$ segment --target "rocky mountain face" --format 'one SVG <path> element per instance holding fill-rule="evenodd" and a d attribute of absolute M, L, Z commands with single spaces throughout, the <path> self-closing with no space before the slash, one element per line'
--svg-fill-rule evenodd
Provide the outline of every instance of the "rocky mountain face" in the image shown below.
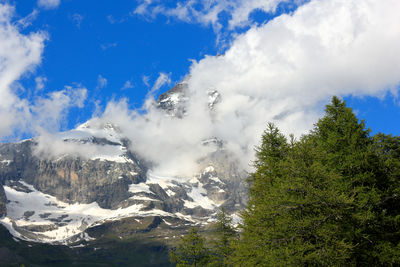
<path fill-rule="evenodd" d="M 4 189 L 2 185 L 0 185 L 0 217 L 2 217 L 6 215 L 6 206 L 7 200 L 6 195 Z"/>
<path fill-rule="evenodd" d="M 176 237 L 176 230 L 185 225 L 196 224 L 206 224 L 214 219 L 217 211 L 223 205 L 231 214 L 242 208 L 246 201 L 246 191 L 244 183 L 246 173 L 238 168 L 234 156 L 224 149 L 223 141 L 216 138 L 204 140 L 203 145 L 215 144 L 217 149 L 199 162 L 202 171 L 193 175 L 190 179 L 179 177 L 164 177 L 151 172 L 148 164 L 129 148 L 129 140 L 123 136 L 115 124 L 94 121 L 89 121 L 75 129 L 60 134 L 57 138 L 63 142 L 78 145 L 88 145 L 96 151 L 88 158 L 65 154 L 46 158 L 38 152 L 36 139 L 0 145 L 0 221 L 14 237 L 23 240 L 56 244 L 70 244 L 82 241 L 88 242 L 99 237 L 111 228 L 123 238 L 138 234 L 131 227 L 136 224 L 141 233 L 163 229 L 159 235 L 166 239 Z M 165 94 L 161 95 L 157 103 L 159 108 L 165 110 L 166 115 L 180 118 L 185 115 L 184 101 L 190 101 L 186 93 L 187 85 L 182 82 Z M 209 108 L 213 109 L 220 97 L 217 91 L 209 92 Z M 128 220 L 130 224 L 129 231 L 124 231 Z"/>
<path fill-rule="evenodd" d="M 97 159 L 95 160 L 83 160 L 79 158 L 74 158 L 66 156 L 60 159 L 54 160 L 43 160 L 32 154 L 32 151 L 36 142 L 29 140 L 24 142 L 13 144 L 4 144 L 0 145 L 0 161 L 2 165 L 0 169 L 0 177 L 2 177 L 2 183 L 8 186 L 13 186 L 15 181 L 22 180 L 42 192 L 54 196 L 63 201 L 70 203 L 86 203 L 97 202 L 101 208 L 116 208 L 120 202 L 129 196 L 128 190 L 129 184 L 141 182 L 145 179 L 145 169 L 141 168 L 134 156 L 130 153 L 125 154 L 127 161 L 123 163 Z"/>
<path fill-rule="evenodd" d="M 184 81 L 183 81 L 165 93 L 161 94 L 157 102 L 158 107 L 164 110 L 168 115 L 177 117 L 181 118 L 185 115 L 186 111 L 185 105 L 189 98 L 187 94 L 188 84 Z"/>

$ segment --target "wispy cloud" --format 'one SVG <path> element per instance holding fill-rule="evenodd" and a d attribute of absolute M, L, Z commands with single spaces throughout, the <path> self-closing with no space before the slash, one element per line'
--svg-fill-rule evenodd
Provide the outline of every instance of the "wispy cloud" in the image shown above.
<path fill-rule="evenodd" d="M 102 75 L 98 75 L 97 81 L 97 85 L 96 87 L 97 89 L 101 89 L 106 87 L 108 82 L 106 78 L 105 79 Z"/>
<path fill-rule="evenodd" d="M 150 82 L 149 84 L 150 78 L 151 77 L 147 75 L 143 75 L 142 78 L 142 82 L 148 87 L 150 87 Z"/>
<path fill-rule="evenodd" d="M 80 29 L 82 21 L 83 21 L 84 17 L 83 15 L 76 13 L 75 13 L 71 16 L 71 20 L 74 22 L 78 29 Z"/>
<path fill-rule="evenodd" d="M 117 22 L 114 17 L 115 16 L 109 15 L 108 14 L 107 19 L 111 24 L 115 24 Z"/>
<path fill-rule="evenodd" d="M 54 9 L 58 7 L 60 5 L 61 1 L 59 0 L 38 0 L 37 4 L 38 4 L 39 7 L 46 9 Z"/>
<path fill-rule="evenodd" d="M 34 20 L 36 20 L 37 17 L 39 13 L 40 12 L 36 9 L 34 9 L 30 14 L 25 17 L 22 18 L 17 21 L 17 23 L 20 27 L 25 28 L 31 26 Z"/>
<path fill-rule="evenodd" d="M 170 84 L 171 82 L 170 75 L 172 74 L 168 74 L 161 72 L 158 77 L 151 89 L 150 91 L 150 95 L 151 94 L 157 91 L 163 86 L 167 84 Z"/>
<path fill-rule="evenodd" d="M 32 116 L 36 119 L 32 126 L 39 132 L 47 131 L 54 132 L 58 132 L 63 123 L 66 121 L 67 114 L 68 108 L 75 107 L 82 108 L 86 99 L 87 95 L 87 89 L 80 85 L 74 86 L 65 86 L 63 90 L 50 92 L 46 97 L 39 98 L 31 108 L 32 112 Z"/>
<path fill-rule="evenodd" d="M 254 22 L 249 18 L 251 13 L 256 10 L 268 13 L 273 13 L 281 2 L 293 2 L 293 4 L 300 4 L 303 0 L 222 0 L 187 0 L 177 1 L 176 5 L 172 6 L 162 1 L 156 0 L 140 0 L 134 11 L 130 13 L 132 16 L 136 15 L 148 18 L 153 19 L 160 15 L 190 23 L 195 23 L 207 26 L 211 25 L 220 39 L 222 29 L 225 27 L 225 30 L 230 31 L 250 25 Z M 227 28 L 225 25 L 225 18 L 227 14 L 229 18 L 227 22 Z"/>
<path fill-rule="evenodd" d="M 124 90 L 134 88 L 134 86 L 131 81 L 127 80 L 129 81 L 126 81 L 121 89 L 122 90 Z"/>
<path fill-rule="evenodd" d="M 45 85 L 46 81 L 47 83 L 47 78 L 45 77 L 39 76 L 35 78 L 36 87 L 36 91 L 40 91 L 44 89 Z"/>
<path fill-rule="evenodd" d="M 150 4 L 151 5 L 153 1 L 151 0 L 141 0 L 138 5 L 132 13 L 131 11 L 132 16 L 133 14 L 144 15 L 145 15 L 149 13 L 148 7 L 149 8 Z"/>
<path fill-rule="evenodd" d="M 105 44 L 101 44 L 100 47 L 103 51 L 108 50 L 110 48 L 116 47 L 118 44 L 119 43 L 107 43 Z"/>
<path fill-rule="evenodd" d="M 130 18 L 130 14 L 127 14 L 120 18 L 116 18 L 112 15 L 109 15 L 106 17 L 110 24 L 115 24 L 122 23 L 126 21 Z"/>

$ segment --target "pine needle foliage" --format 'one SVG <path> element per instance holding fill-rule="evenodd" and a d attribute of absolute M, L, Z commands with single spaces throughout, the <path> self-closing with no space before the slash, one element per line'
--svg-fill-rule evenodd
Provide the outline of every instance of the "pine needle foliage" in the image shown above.
<path fill-rule="evenodd" d="M 237 234 L 236 230 L 232 225 L 232 219 L 226 212 L 224 208 L 221 209 L 217 216 L 217 220 L 214 225 L 213 239 L 211 243 L 211 249 L 212 255 L 211 260 L 208 266 L 222 267 L 231 266 L 230 261 L 231 256 L 233 251 L 232 247 L 237 238 Z"/>
<path fill-rule="evenodd" d="M 364 122 L 360 122 L 350 108 L 339 98 L 333 97 L 331 103 L 326 106 L 325 116 L 318 121 L 311 132 L 297 140 L 288 141 L 275 125 L 269 124 L 263 135 L 261 145 L 256 151 L 255 171 L 249 179 L 250 186 L 248 206 L 242 214 L 243 220 L 243 231 L 231 261 L 237 266 L 381 266 L 400 265 L 400 224 L 399 202 L 400 156 L 400 138 L 380 134 L 372 137 Z"/>
<path fill-rule="evenodd" d="M 192 227 L 187 235 L 182 237 L 180 243 L 176 249 L 170 251 L 170 260 L 172 263 L 176 263 L 176 266 L 181 267 L 186 267 L 191 266 L 195 267 L 198 266 L 205 266 L 209 263 L 210 254 L 209 250 L 205 246 L 205 239 L 198 232 L 197 228 Z"/>

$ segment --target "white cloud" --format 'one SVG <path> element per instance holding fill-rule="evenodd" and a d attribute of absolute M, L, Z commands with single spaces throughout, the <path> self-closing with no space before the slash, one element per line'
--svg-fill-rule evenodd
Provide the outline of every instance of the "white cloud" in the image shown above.
<path fill-rule="evenodd" d="M 274 12 L 279 3 L 284 2 L 293 2 L 293 0 L 186 0 L 177 2 L 176 6 L 171 7 L 160 1 L 141 0 L 135 9 L 133 14 L 154 18 L 160 14 L 187 22 L 194 23 L 199 23 L 205 25 L 212 25 L 217 33 L 222 27 L 221 15 L 225 13 L 230 15 L 231 17 L 228 21 L 230 29 L 246 26 L 252 23 L 250 22 L 249 15 L 255 10 L 263 11 L 267 13 Z M 302 1 L 295 1 L 296 3 Z"/>
<path fill-rule="evenodd" d="M 155 94 L 159 89 L 165 85 L 170 84 L 171 84 L 170 74 L 165 74 L 167 73 L 160 72 L 158 77 L 151 88 L 147 94 L 146 98 L 143 105 L 143 109 L 147 109 L 152 107 L 154 105 L 155 99 Z M 144 82 L 146 86 L 150 87 L 149 80 L 149 76 L 143 76 L 143 82 Z"/>
<path fill-rule="evenodd" d="M 25 17 L 22 18 L 17 21 L 17 23 L 20 27 L 25 28 L 29 26 L 31 26 L 33 21 L 36 20 L 37 17 L 39 13 L 40 12 L 36 9 L 34 9 L 30 14 Z"/>
<path fill-rule="evenodd" d="M 105 146 L 88 143 L 83 144 L 79 142 L 65 142 L 63 138 L 62 134 L 58 134 L 50 133 L 46 131 L 40 131 L 40 136 L 36 137 L 37 145 L 34 147 L 33 152 L 36 156 L 47 159 L 55 160 L 66 155 L 71 155 L 78 156 L 84 159 L 90 159 L 100 155 L 108 154 L 115 154 L 115 150 L 114 146 L 106 145 Z"/>
<path fill-rule="evenodd" d="M 47 131 L 55 132 L 59 130 L 66 118 L 70 107 L 77 107 L 82 108 L 86 99 L 87 95 L 87 89 L 81 86 L 66 86 L 63 90 L 51 92 L 46 98 L 39 98 L 36 102 L 34 106 L 32 106 L 32 113 L 35 119 L 34 124 L 30 127 L 36 128 L 36 130 L 40 132 Z"/>
<path fill-rule="evenodd" d="M 53 131 L 58 131 L 62 118 L 64 118 L 68 108 L 74 106 L 82 107 L 87 91 L 83 88 L 77 88 L 67 87 L 62 91 L 49 93 L 48 97 L 36 97 L 36 102 L 32 103 L 25 99 L 17 95 L 18 81 L 24 74 L 32 73 L 41 62 L 42 54 L 47 36 L 46 32 L 33 32 L 26 34 L 21 33 L 18 28 L 19 24 L 15 24 L 12 19 L 14 15 L 14 7 L 6 4 L 0 4 L 0 122 L 0 139 L 4 139 L 5 137 L 16 136 L 20 133 L 29 133 L 33 134 L 40 129 L 50 129 Z M 42 90 L 47 79 L 44 77 L 35 77 L 36 91 Z"/>
<path fill-rule="evenodd" d="M 97 84 L 96 88 L 101 89 L 107 86 L 108 81 L 107 80 L 107 79 L 100 75 L 99 74 L 97 80 Z"/>
<path fill-rule="evenodd" d="M 127 80 L 129 81 L 126 81 L 121 89 L 122 90 L 124 90 L 134 88 L 134 86 L 131 81 Z"/>
<path fill-rule="evenodd" d="M 225 49 L 229 44 L 235 34 L 237 29 L 249 26 L 255 23 L 250 16 L 253 11 L 261 11 L 267 13 L 274 13 L 280 3 L 289 3 L 294 6 L 302 4 L 305 0 L 186 0 L 176 1 L 176 6 L 171 6 L 168 2 L 157 0 L 139 0 L 139 3 L 130 15 L 135 15 L 154 20 L 157 16 L 161 15 L 188 23 L 192 23 L 199 24 L 203 26 L 211 26 L 216 34 L 216 43 L 220 49 Z"/>
<path fill-rule="evenodd" d="M 141 3 L 135 8 L 134 13 L 136 14 L 145 15 L 148 11 L 147 9 L 152 2 L 152 0 L 141 0 Z"/>
<path fill-rule="evenodd" d="M 148 87 L 150 87 L 150 82 L 149 84 L 150 77 L 146 75 L 143 75 L 142 78 L 143 83 Z"/>
<path fill-rule="evenodd" d="M 14 14 L 14 9 L 11 5 L 0 4 L 0 122 L 0 137 L 6 136 L 13 133 L 13 129 L 18 128 L 29 113 L 29 107 L 27 102 L 20 99 L 13 91 L 13 84 L 22 74 L 33 70 L 41 61 L 41 56 L 47 35 L 41 32 L 31 33 L 27 35 L 21 34 L 18 29 L 11 21 Z"/>
<path fill-rule="evenodd" d="M 144 115 L 128 109 L 127 101 L 123 100 L 119 102 L 109 102 L 102 118 L 104 121 L 111 121 L 117 124 L 121 128 L 122 132 L 132 140 L 132 149 L 137 152 L 143 157 L 157 164 L 157 171 L 167 175 L 192 175 L 193 171 L 197 170 L 197 164 L 196 159 L 212 151 L 212 147 L 202 146 L 198 141 L 208 136 L 211 124 L 211 121 L 193 121 L 194 117 L 181 120 L 171 117 L 167 117 L 164 112 L 152 106 L 148 106 L 148 113 Z"/>
<path fill-rule="evenodd" d="M 160 74 L 159 72 L 159 77 L 158 77 L 150 91 L 150 95 L 151 94 L 157 91 L 163 86 L 171 83 L 170 74 L 168 74 L 161 72 Z"/>
<path fill-rule="evenodd" d="M 198 161 L 212 149 L 201 145 L 202 140 L 212 137 L 217 137 L 225 141 L 227 149 L 233 152 L 241 159 L 242 167 L 247 168 L 254 155 L 254 148 L 259 142 L 262 132 L 269 121 L 275 122 L 286 133 L 294 133 L 298 136 L 310 129 L 321 113 L 323 105 L 327 103 L 332 95 L 380 96 L 389 91 L 397 92 L 400 81 L 400 19 L 398 13 L 400 2 L 396 0 L 314 0 L 300 7 L 291 15 L 282 15 L 262 26 L 254 26 L 247 32 L 238 36 L 223 56 L 215 57 L 210 56 L 192 65 L 188 80 L 190 103 L 186 108 L 186 116 L 182 119 L 167 116 L 153 105 L 151 101 L 146 102 L 147 113 L 143 115 L 128 109 L 126 102 L 109 103 L 103 116 L 104 120 L 116 122 L 133 141 L 132 148 L 148 159 L 159 164 L 159 169 L 170 174 L 187 173 L 194 170 Z M 220 93 L 222 98 L 211 113 L 207 109 L 208 91 L 217 89 Z"/>
<path fill-rule="evenodd" d="M 47 78 L 45 77 L 39 76 L 35 78 L 36 87 L 36 91 L 39 91 L 44 89 L 45 85 L 46 81 L 47 83 Z"/>
<path fill-rule="evenodd" d="M 56 8 L 60 5 L 61 1 L 59 0 L 38 0 L 38 2 L 37 2 L 39 7 L 41 7 L 45 9 L 52 9 Z"/>
<path fill-rule="evenodd" d="M 395 10 L 399 10 L 400 2 L 395 0 L 376 1 L 366 0 L 321 0 L 311 2 L 301 7 L 291 16 L 283 15 L 260 27 L 255 27 L 238 37 L 223 57 L 209 57 L 192 66 L 189 86 L 195 96 L 203 94 L 210 88 L 215 88 L 222 94 L 222 102 L 217 106 L 212 129 L 212 135 L 218 136 L 227 141 L 229 146 L 239 155 L 247 155 L 249 160 L 267 122 L 274 121 L 287 133 L 293 132 L 298 135 L 311 128 L 319 115 L 320 102 L 326 103 L 332 95 L 379 95 L 396 88 L 400 82 L 400 52 L 397 48 L 400 44 L 400 18 Z M 197 106 L 187 112 L 195 114 Z"/>

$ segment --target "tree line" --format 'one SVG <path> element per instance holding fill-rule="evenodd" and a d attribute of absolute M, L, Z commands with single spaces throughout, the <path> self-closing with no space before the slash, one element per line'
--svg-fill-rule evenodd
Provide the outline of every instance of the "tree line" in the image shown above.
<path fill-rule="evenodd" d="M 243 221 L 237 228 L 232 227 L 230 218 L 223 209 L 220 213 L 210 242 L 206 242 L 205 238 L 194 228 L 181 239 L 181 243 L 171 251 L 171 261 L 178 266 L 400 266 L 400 137 L 380 133 L 371 135 L 364 122 L 359 120 L 345 102 L 337 97 L 333 97 L 331 103 L 326 106 L 325 115 L 316 123 L 311 131 L 297 139 L 291 136 L 287 139 L 274 124 L 269 123 L 262 137 L 261 144 L 256 150 L 255 170 L 249 177 L 249 199 L 246 209 L 240 213 Z"/>

